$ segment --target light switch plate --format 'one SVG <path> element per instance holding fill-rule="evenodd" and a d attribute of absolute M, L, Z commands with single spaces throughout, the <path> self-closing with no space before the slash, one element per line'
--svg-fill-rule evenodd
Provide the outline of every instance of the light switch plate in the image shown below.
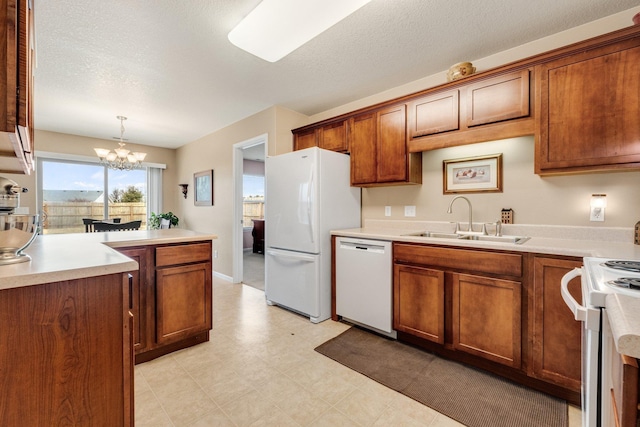
<path fill-rule="evenodd" d="M 416 215 L 416 206 L 405 206 L 405 217 L 415 217 Z"/>
<path fill-rule="evenodd" d="M 605 219 L 605 210 L 604 208 L 596 207 L 591 207 L 590 214 L 590 221 L 595 222 L 603 222 Z"/>
<path fill-rule="evenodd" d="M 384 215 L 387 217 L 391 216 L 391 206 L 385 206 L 385 211 Z"/>

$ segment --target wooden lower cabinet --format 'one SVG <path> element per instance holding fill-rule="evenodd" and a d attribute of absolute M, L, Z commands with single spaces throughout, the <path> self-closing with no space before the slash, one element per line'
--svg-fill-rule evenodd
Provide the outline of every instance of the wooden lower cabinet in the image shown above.
<path fill-rule="evenodd" d="M 417 336 L 444 345 L 444 316 L 445 304 L 444 295 L 445 291 L 444 272 L 425 268 L 395 265 L 394 270 L 394 330 L 410 333 Z"/>
<path fill-rule="evenodd" d="M 194 345 L 209 340 L 209 331 L 212 327 L 212 242 L 197 241 L 176 244 L 154 245 L 132 248 L 117 248 L 120 252 L 136 260 L 139 265 L 139 270 L 133 273 L 132 289 L 133 299 L 133 316 L 135 351 L 135 363 L 142 363 L 179 349 Z"/>
<path fill-rule="evenodd" d="M 129 304 L 129 282 L 123 273 L 114 274 L 17 288 L 0 291 L 0 323 L 5 327 L 0 339 L 0 425 L 8 427 L 65 425 L 133 426 L 133 372 Z"/>
<path fill-rule="evenodd" d="M 512 281 L 462 274 L 452 274 L 453 296 L 453 348 L 516 368 L 521 366 L 521 283 Z"/>
<path fill-rule="evenodd" d="M 201 332 L 206 332 L 212 328 L 211 295 L 211 263 L 198 263 L 189 265 L 161 268 L 156 270 L 156 340 L 158 344 L 165 344 L 175 342 Z"/>
<path fill-rule="evenodd" d="M 534 260 L 534 268 L 532 309 L 532 368 L 531 375 L 542 380 L 576 391 L 580 391 L 581 377 L 581 323 L 575 320 L 571 312 L 563 301 L 560 291 L 560 281 L 563 275 L 574 268 L 582 266 L 582 262 L 577 260 L 560 259 L 536 256 Z M 576 301 L 581 302 L 580 277 L 569 283 L 569 288 Z"/>
<path fill-rule="evenodd" d="M 148 294 L 150 288 L 148 284 L 148 273 L 147 250 L 142 247 L 137 248 L 130 248 L 118 250 L 123 254 L 137 262 L 139 266 L 139 270 L 131 272 L 132 280 L 131 288 L 132 300 L 132 305 L 131 312 L 133 316 L 133 340 L 134 350 L 137 354 L 147 348 L 148 340 L 148 336 L 147 327 L 148 323 L 147 314 L 143 307 L 147 307 L 148 303 L 147 301 L 151 298 Z"/>
<path fill-rule="evenodd" d="M 574 320 L 560 293 L 560 280 L 565 273 L 582 265 L 581 258 L 411 243 L 395 242 L 393 246 L 394 278 L 394 328 L 398 333 L 398 339 L 456 361 L 470 364 L 577 404 L 580 400 L 581 364 L 581 324 Z M 580 301 L 580 281 L 576 278 L 568 287 L 576 299 Z"/>

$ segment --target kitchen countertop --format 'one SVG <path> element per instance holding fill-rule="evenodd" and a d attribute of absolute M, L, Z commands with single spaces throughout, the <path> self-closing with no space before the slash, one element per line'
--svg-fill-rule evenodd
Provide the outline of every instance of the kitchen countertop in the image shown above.
<path fill-rule="evenodd" d="M 357 238 L 441 245 L 482 249 L 489 249 L 580 257 L 601 257 L 615 259 L 640 260 L 640 245 L 633 244 L 633 228 L 572 227 L 539 225 L 503 225 L 502 235 L 528 236 L 531 238 L 522 244 L 427 237 L 413 236 L 407 234 L 426 231 L 453 233 L 453 224 L 446 222 L 367 220 L 362 228 L 332 230 L 331 235 Z M 493 234 L 494 228 L 488 226 L 489 235 Z M 478 231 L 481 224 L 474 224 Z"/>
<path fill-rule="evenodd" d="M 216 235 L 175 228 L 171 229 L 126 231 L 40 235 L 36 239 L 24 252 L 31 257 L 31 261 L 0 266 L 0 290 L 60 281 L 138 270 L 138 264 L 112 248 L 117 248 L 160 244 L 214 240 Z"/>
<path fill-rule="evenodd" d="M 640 358 L 640 298 L 619 294 L 611 294 L 606 296 L 606 305 L 607 313 L 612 333 L 618 353 L 624 354 L 636 358 Z"/>

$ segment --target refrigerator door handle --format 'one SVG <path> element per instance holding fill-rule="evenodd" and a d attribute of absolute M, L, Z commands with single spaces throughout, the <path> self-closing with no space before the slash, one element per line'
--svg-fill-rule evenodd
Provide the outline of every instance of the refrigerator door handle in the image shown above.
<path fill-rule="evenodd" d="M 304 254 L 294 253 L 283 252 L 270 249 L 271 250 L 267 250 L 267 254 L 279 258 L 285 258 L 298 261 L 309 262 L 313 262 L 317 259 L 313 256 Z"/>
<path fill-rule="evenodd" d="M 314 235 L 315 233 L 312 217 L 313 200 L 312 202 L 313 192 L 314 178 L 313 169 L 311 169 L 310 174 L 309 182 L 307 190 L 307 209 L 308 221 L 310 229 L 311 237 L 311 243 L 315 243 Z"/>

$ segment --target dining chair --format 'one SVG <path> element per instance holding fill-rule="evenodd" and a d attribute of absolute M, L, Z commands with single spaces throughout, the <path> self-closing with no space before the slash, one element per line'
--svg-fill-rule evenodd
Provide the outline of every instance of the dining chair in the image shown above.
<path fill-rule="evenodd" d="M 93 224 L 99 220 L 94 219 L 90 218 L 83 218 L 83 223 L 85 227 L 85 232 L 94 232 L 95 230 Z"/>

